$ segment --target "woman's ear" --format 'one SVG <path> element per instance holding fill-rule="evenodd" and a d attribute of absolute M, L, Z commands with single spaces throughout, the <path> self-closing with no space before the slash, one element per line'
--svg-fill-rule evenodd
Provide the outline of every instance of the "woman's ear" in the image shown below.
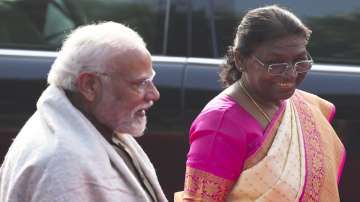
<path fill-rule="evenodd" d="M 77 88 L 79 92 L 86 101 L 90 102 L 94 102 L 97 98 L 100 93 L 101 87 L 101 83 L 99 79 L 94 73 L 84 72 L 82 74 L 81 72 L 76 81 Z"/>
<path fill-rule="evenodd" d="M 245 60 L 238 50 L 234 50 L 234 57 L 235 65 L 238 71 L 243 72 L 244 72 L 245 68 L 245 62 L 244 62 Z"/>

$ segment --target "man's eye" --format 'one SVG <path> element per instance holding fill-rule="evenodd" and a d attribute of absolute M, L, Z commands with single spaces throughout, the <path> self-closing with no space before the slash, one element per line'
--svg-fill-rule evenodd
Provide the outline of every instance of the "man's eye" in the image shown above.
<path fill-rule="evenodd" d="M 133 85 L 137 86 L 141 86 L 145 85 L 146 81 L 145 83 L 145 80 L 141 80 L 143 81 L 138 81 L 133 83 Z"/>
<path fill-rule="evenodd" d="M 146 86 L 148 82 L 148 80 L 144 80 L 140 82 L 139 85 L 140 86 Z"/>
<path fill-rule="evenodd" d="M 137 87 L 139 88 L 143 88 L 146 87 L 150 82 L 151 84 L 151 80 L 149 79 L 144 79 L 146 80 L 139 81 L 133 84 Z"/>

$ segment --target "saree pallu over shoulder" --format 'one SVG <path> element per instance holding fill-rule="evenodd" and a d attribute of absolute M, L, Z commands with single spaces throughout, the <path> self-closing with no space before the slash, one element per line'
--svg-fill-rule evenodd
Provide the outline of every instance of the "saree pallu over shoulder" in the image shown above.
<path fill-rule="evenodd" d="M 301 191 L 304 183 L 305 170 L 304 161 L 301 160 L 304 153 L 302 149 L 303 142 L 301 140 L 301 135 L 297 129 L 298 121 L 296 118 L 294 106 L 290 102 L 286 102 L 286 107 L 284 112 L 282 118 L 276 121 L 280 123 L 273 125 L 274 129 L 271 130 L 263 144 L 245 163 L 246 166 L 232 190 L 229 194 L 227 201 L 298 201 L 301 195 Z M 271 141 L 271 145 L 267 143 Z"/>
<path fill-rule="evenodd" d="M 345 149 L 333 128 L 331 126 L 329 122 L 333 118 L 335 111 L 335 107 L 329 102 L 309 93 L 298 90 L 291 99 L 297 109 L 302 130 L 305 149 L 305 162 L 306 168 L 305 183 L 300 201 L 340 201 L 338 189 L 338 183 L 342 170 L 345 158 Z"/>
<path fill-rule="evenodd" d="M 345 158 L 345 149 L 330 123 L 335 113 L 335 108 L 333 104 L 312 94 L 297 90 L 291 98 L 282 102 L 282 107 L 278 114 L 272 118 L 271 122 L 264 131 L 260 131 L 259 135 L 263 135 L 261 140 L 254 150 L 246 150 L 247 154 L 244 157 L 239 175 L 233 178 L 228 178 L 205 168 L 187 165 L 185 184 L 185 190 L 175 194 L 175 201 L 294 201 L 340 201 L 338 190 L 338 184 Z M 245 138 L 245 143 L 230 147 L 232 142 L 227 142 L 222 133 L 218 137 L 219 142 L 226 142 L 229 148 L 222 147 L 223 158 L 228 157 L 229 149 L 236 151 L 236 155 L 241 156 L 240 148 L 245 148 L 252 142 L 246 142 L 251 138 Z M 238 129 L 235 137 L 241 137 L 239 130 L 247 131 L 241 135 L 245 137 L 255 131 L 256 124 L 243 124 L 243 118 L 234 128 Z M 213 161 L 209 157 L 206 162 Z M 232 162 L 237 161 L 232 158 Z M 219 168 L 223 164 L 218 164 Z"/>
<path fill-rule="evenodd" d="M 345 154 L 345 150 L 342 144 L 329 122 L 333 116 L 335 108 L 332 104 L 314 95 L 301 91 L 297 90 L 293 96 L 287 102 L 286 109 L 278 125 L 274 124 L 268 137 L 263 144 L 245 163 L 245 168 L 228 196 L 228 201 L 339 201 L 338 185 L 338 181 L 344 161 Z"/>

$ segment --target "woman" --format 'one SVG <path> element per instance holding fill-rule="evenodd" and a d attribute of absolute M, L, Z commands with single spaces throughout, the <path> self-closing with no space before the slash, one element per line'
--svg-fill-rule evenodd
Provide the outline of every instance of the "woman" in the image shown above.
<path fill-rule="evenodd" d="M 190 149 L 188 154 L 184 192 L 175 194 L 175 200 L 194 201 L 339 201 L 338 184 L 344 160 L 345 150 L 330 123 L 334 115 L 335 109 L 332 104 L 314 95 L 296 89 L 311 68 L 313 61 L 306 48 L 311 32 L 297 17 L 287 10 L 276 6 L 268 6 L 249 11 L 244 17 L 238 27 L 234 44 L 229 50 L 220 75 L 221 79 L 227 88 L 207 104 L 202 111 L 194 121 L 190 130 Z"/>

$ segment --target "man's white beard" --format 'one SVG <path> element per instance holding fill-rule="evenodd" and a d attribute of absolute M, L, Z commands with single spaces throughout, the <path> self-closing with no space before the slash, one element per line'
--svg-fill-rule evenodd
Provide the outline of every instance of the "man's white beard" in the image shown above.
<path fill-rule="evenodd" d="M 132 122 L 131 126 L 130 127 L 131 132 L 129 133 L 134 137 L 140 137 L 145 134 L 144 133 L 144 132 L 146 128 L 147 120 L 145 116 L 143 119 L 142 117 L 142 119 L 135 122 Z"/>
<path fill-rule="evenodd" d="M 143 135 L 146 128 L 147 120 L 146 116 L 145 116 L 135 120 L 127 121 L 121 124 L 121 126 L 114 132 L 119 133 L 126 133 L 134 137 L 140 137 Z"/>

